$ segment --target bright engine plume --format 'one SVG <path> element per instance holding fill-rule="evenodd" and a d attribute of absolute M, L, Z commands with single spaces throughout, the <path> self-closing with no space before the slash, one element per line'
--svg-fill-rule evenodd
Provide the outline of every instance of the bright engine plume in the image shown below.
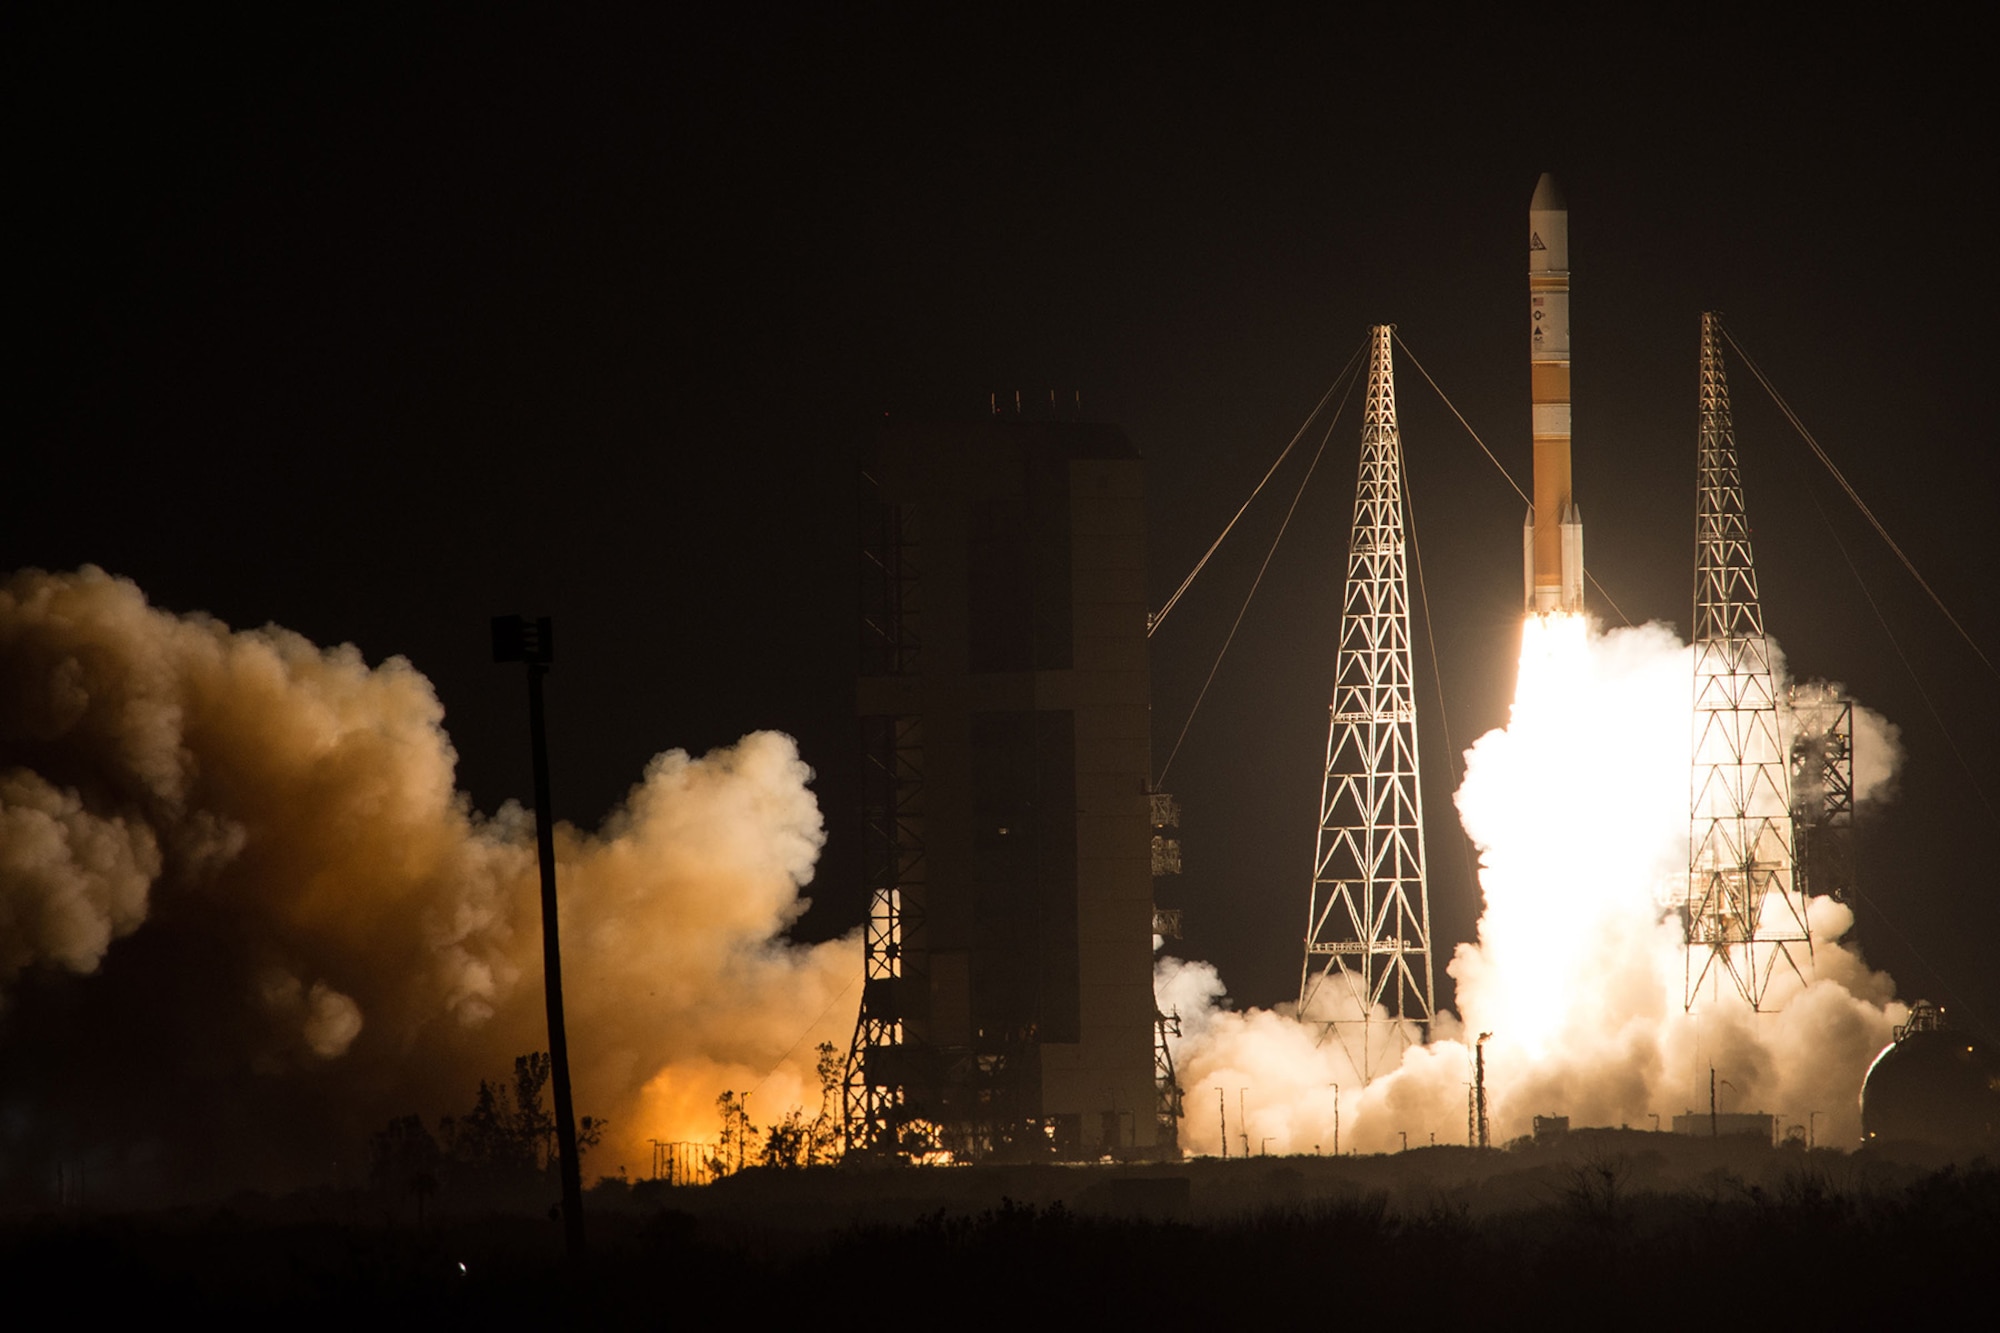
<path fill-rule="evenodd" d="M 1827 897 L 1809 901 L 1813 948 L 1810 979 L 1788 978 L 1773 991 L 1775 1013 L 1754 1013 L 1737 997 L 1712 998 L 1684 1009 L 1682 930 L 1671 908 L 1686 891 L 1691 651 L 1664 625 L 1600 632 L 1582 616 L 1557 613 L 1525 619 L 1517 688 L 1508 725 L 1481 738 L 1470 748 L 1456 806 L 1479 855 L 1484 906 L 1476 941 L 1459 947 L 1451 964 L 1462 1022 L 1441 1013 L 1434 1040 L 1367 1085 L 1337 1042 L 1317 1043 L 1318 1025 L 1298 1022 L 1287 1009 L 1229 1011 L 1213 968 L 1166 958 L 1158 969 L 1163 1007 L 1179 1007 L 1187 1031 L 1176 1057 L 1191 1108 L 1185 1143 L 1216 1152 L 1218 1089 L 1233 1121 L 1241 1098 L 1246 1129 L 1230 1128 L 1232 1154 L 1269 1136 L 1271 1152 L 1331 1151 L 1337 1099 L 1342 1150 L 1387 1151 L 1407 1142 L 1464 1143 L 1471 1062 L 1466 1033 L 1490 1032 L 1485 1065 L 1495 1135 L 1522 1135 L 1536 1114 L 1568 1114 L 1578 1125 L 1644 1125 L 1705 1104 L 1711 1063 L 1730 1082 L 1733 1110 L 1762 1110 L 1800 1121 L 1819 1111 L 1822 1142 L 1858 1141 L 1858 1094 L 1867 1066 L 1905 1015 L 1887 975 L 1870 970 L 1844 941 L 1852 912 Z M 1885 793 L 1893 775 L 1894 726 L 1857 708 L 1856 732 L 1874 738 L 1880 751 L 1857 777 L 1857 799 Z"/>

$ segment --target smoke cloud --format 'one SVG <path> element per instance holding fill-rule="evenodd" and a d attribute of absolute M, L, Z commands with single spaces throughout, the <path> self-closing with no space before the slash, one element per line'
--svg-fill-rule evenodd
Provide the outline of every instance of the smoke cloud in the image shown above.
<path fill-rule="evenodd" d="M 101 1189 L 170 1190 L 358 1176 L 358 1145 L 391 1115 L 464 1111 L 479 1079 L 504 1075 L 516 1054 L 544 1048 L 538 886 L 530 816 L 513 804 L 482 816 L 455 787 L 455 758 L 431 684 L 401 657 L 370 667 L 351 645 L 324 649 L 276 626 L 250 632 L 153 608 L 134 584 L 88 567 L 73 574 L 19 573 L 0 585 L 0 1048 L 13 1074 L 0 1092 L 0 1192 L 21 1190 L 53 1160 L 87 1164 Z M 699 759 L 678 750 L 659 755 L 598 833 L 557 826 L 567 1005 L 578 1113 L 609 1118 L 610 1130 L 585 1172 L 646 1168 L 650 1139 L 712 1138 L 716 1094 L 762 1084 L 763 1105 L 817 1104 L 814 1043 L 847 1038 L 858 1000 L 859 944 L 854 937 L 807 947 L 787 942 L 824 836 L 807 768 L 789 737 L 761 732 Z"/>
<path fill-rule="evenodd" d="M 1496 1142 L 1529 1132 L 1534 1115 L 1568 1115 L 1575 1125 L 1650 1125 L 1707 1105 L 1710 1066 L 1721 1080 L 1721 1110 L 1771 1112 L 1785 1125 L 1814 1123 L 1821 1143 L 1856 1143 L 1860 1131 L 1858 1095 L 1867 1066 L 1906 1015 L 1887 976 L 1869 969 L 1846 938 L 1853 914 L 1828 897 L 1809 901 L 1812 954 L 1802 979 L 1781 967 L 1759 1014 L 1731 993 L 1711 993 L 1685 1008 L 1685 945 L 1670 907 L 1685 890 L 1688 854 L 1692 651 L 1659 624 L 1601 633 L 1578 618 L 1526 623 L 1519 680 L 1509 723 L 1470 748 L 1456 806 L 1479 855 L 1484 906 L 1476 941 L 1459 947 L 1449 965 L 1463 1018 L 1441 1013 L 1428 1047 L 1376 1011 L 1373 1050 L 1362 1052 L 1351 1037 L 1320 1041 L 1320 1021 L 1302 1022 L 1291 1009 L 1232 1011 L 1213 968 L 1163 958 L 1157 970 L 1162 1003 L 1184 1018 L 1176 1062 L 1188 1094 L 1187 1145 L 1215 1153 L 1226 1114 L 1231 1151 L 1332 1152 L 1337 1097 L 1342 1151 L 1387 1151 L 1408 1143 L 1466 1143 L 1473 1040 L 1485 1031 L 1489 1117 Z M 1862 706 L 1855 707 L 1856 799 L 1881 799 L 1891 793 L 1900 752 L 1894 725 Z M 1363 1017 L 1327 1011 L 1309 1019 Z"/>

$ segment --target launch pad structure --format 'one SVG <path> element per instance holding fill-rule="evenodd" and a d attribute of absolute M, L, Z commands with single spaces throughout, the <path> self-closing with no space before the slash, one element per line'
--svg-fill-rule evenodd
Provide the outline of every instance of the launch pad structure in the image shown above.
<path fill-rule="evenodd" d="M 1780 961 L 1803 979 L 1812 954 L 1804 892 L 1795 875 L 1790 756 L 1781 741 L 1772 659 L 1760 603 L 1716 315 L 1702 314 L 1694 617 L 1693 753 L 1689 877 L 1683 920 L 1687 948 L 1684 1003 L 1691 1009 L 1709 984 L 1719 991 L 1724 975 L 1753 1009 L 1763 1009 L 1767 990 Z"/>
<path fill-rule="evenodd" d="M 1355 507 L 1344 593 L 1299 1002 L 1300 1019 L 1321 1025 L 1321 1038 L 1358 1039 L 1360 1050 L 1348 1049 L 1365 1078 L 1372 1072 L 1378 1010 L 1397 1047 L 1389 1063 L 1401 1060 L 1401 1047 L 1427 1040 L 1435 1008 L 1402 497 L 1402 454 L 1396 413 L 1389 324 L 1373 327 Z"/>
<path fill-rule="evenodd" d="M 1179 1026 L 1153 999 L 1150 938 L 1178 924 L 1152 907 L 1151 877 L 1178 871 L 1177 809 L 1150 784 L 1143 501 L 1137 450 L 1113 427 L 995 420 L 978 427 L 903 425 L 883 432 L 864 472 L 862 721 L 871 907 L 864 938 L 864 991 L 845 1076 L 845 1136 L 850 1157 L 910 1161 L 1177 1158 L 1181 1095 L 1169 1042 Z M 1810 975 L 1807 887 L 1842 898 L 1852 879 L 1853 707 L 1832 688 L 1799 687 L 1781 701 L 1761 608 L 1716 315 L 1701 323 L 1688 874 L 1682 899 L 1685 1007 L 1729 989 L 1760 1011 L 1780 970 Z M 1341 1047 L 1366 1080 L 1430 1039 L 1436 1010 L 1405 533 L 1404 475 L 1389 326 L 1373 328 L 1297 1014 Z M 1552 177 L 1542 176 L 1530 207 L 1530 372 L 1535 481 L 1523 543 L 1524 598 L 1529 616 L 1584 615 L 1581 517 L 1571 480 L 1567 209 Z M 1468 1105 L 1468 1141 L 1484 1146 L 1489 1135 L 1482 1033 Z"/>
<path fill-rule="evenodd" d="M 1142 460 L 1129 438 L 1110 425 L 996 416 L 982 423 L 894 422 L 880 430 L 862 470 L 862 665 L 855 698 L 862 725 L 866 855 L 871 904 L 864 935 L 864 990 L 844 1079 L 845 1144 L 850 1159 L 911 1162 L 1142 1159 L 1174 1156 L 1177 1115 L 1153 988 L 1154 875 L 1171 847 L 1172 801 L 1151 790 Z"/>
<path fill-rule="evenodd" d="M 1787 693 L 1793 731 L 1789 749 L 1796 881 L 1801 894 L 1824 895 L 1845 902 L 1854 886 L 1854 796 L 1853 703 L 1837 687 L 1815 683 L 1793 685 Z"/>

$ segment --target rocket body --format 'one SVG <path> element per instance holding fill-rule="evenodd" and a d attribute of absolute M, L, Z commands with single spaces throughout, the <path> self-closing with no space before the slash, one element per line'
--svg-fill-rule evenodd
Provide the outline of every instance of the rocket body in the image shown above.
<path fill-rule="evenodd" d="M 1529 213 L 1530 373 L 1533 446 L 1533 504 L 1524 529 L 1524 574 L 1526 610 L 1538 613 L 1583 611 L 1582 519 L 1572 491 L 1569 300 L 1569 271 L 1566 203 L 1552 176 L 1544 172 L 1532 197 Z"/>

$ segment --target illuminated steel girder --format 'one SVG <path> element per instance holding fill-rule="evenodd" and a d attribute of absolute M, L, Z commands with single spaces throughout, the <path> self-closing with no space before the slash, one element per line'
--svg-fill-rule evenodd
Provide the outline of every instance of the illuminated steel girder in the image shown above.
<path fill-rule="evenodd" d="M 1702 314 L 1694 620 L 1693 751 L 1689 879 L 1684 921 L 1686 952 L 1684 1003 L 1690 1008 L 1711 980 L 1719 990 L 1724 976 L 1754 1009 L 1761 1009 L 1770 980 L 1781 961 L 1803 979 L 1812 954 L 1804 897 L 1795 882 L 1788 755 L 1780 736 L 1769 645 L 1762 619 L 1716 316 Z"/>
<path fill-rule="evenodd" d="M 1369 1024 L 1382 1009 L 1405 1045 L 1414 1029 L 1427 1039 L 1434 1001 L 1402 503 L 1402 465 L 1390 350 L 1391 326 L 1373 327 L 1357 493 L 1346 580 L 1300 995 L 1300 1015 L 1345 1042 L 1349 1025 L 1360 1029 L 1356 1065 L 1369 1075 Z"/>

